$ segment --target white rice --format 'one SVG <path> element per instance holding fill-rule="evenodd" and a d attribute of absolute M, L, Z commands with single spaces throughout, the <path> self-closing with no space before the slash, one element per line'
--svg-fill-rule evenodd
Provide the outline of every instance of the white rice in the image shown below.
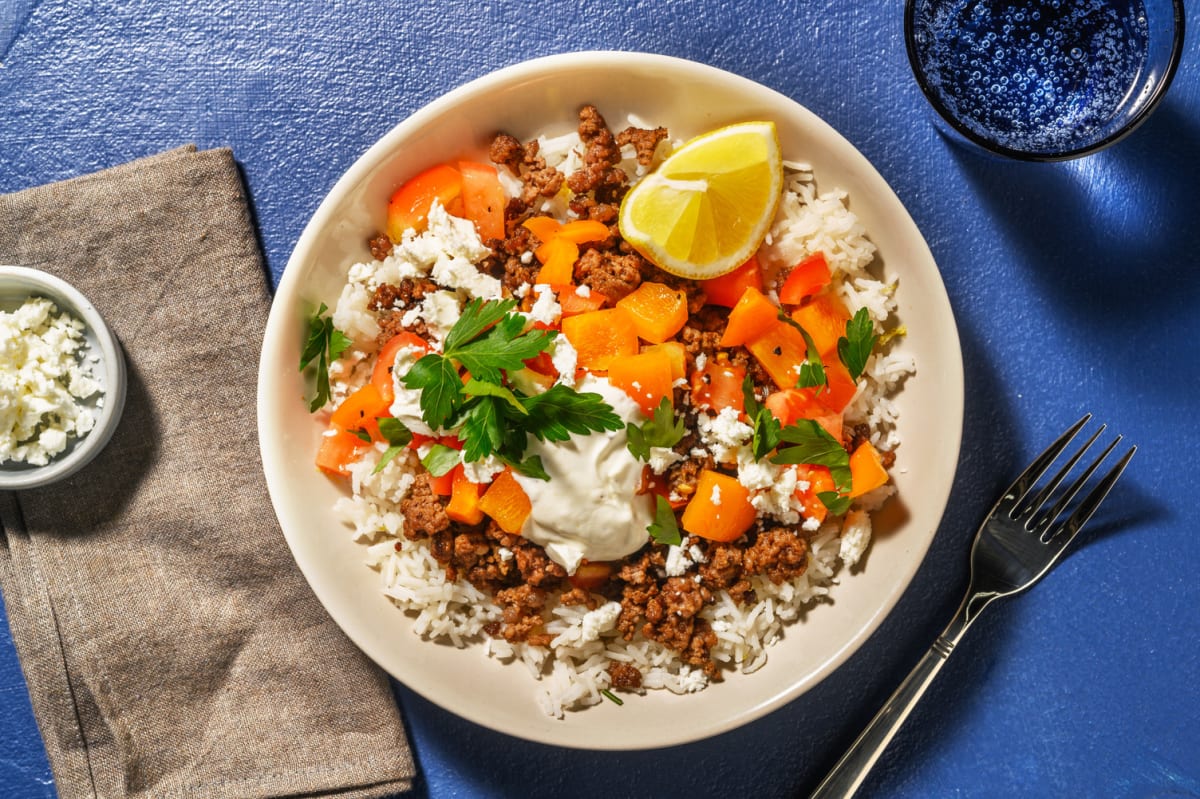
<path fill-rule="evenodd" d="M 523 663 L 537 681 L 536 702 L 554 717 L 604 701 L 601 691 L 609 687 L 608 661 L 628 662 L 643 674 L 643 689 L 685 694 L 701 690 L 709 683 L 703 671 L 683 663 L 674 651 L 638 636 L 627 642 L 616 629 L 617 602 L 590 611 L 584 606 L 549 605 L 546 632 L 554 637 L 549 649 L 488 637 L 483 627 L 502 618 L 499 607 L 466 580 L 447 581 L 443 567 L 433 558 L 426 540 L 405 540 L 398 506 L 414 480 L 416 456 L 406 450 L 377 474 L 371 473 L 384 448 L 380 446 L 352 468 L 351 494 L 337 501 L 335 511 L 365 547 L 367 565 L 378 571 L 381 590 L 410 617 L 416 635 L 460 647 L 475 646 L 494 659 Z M 863 567 L 871 535 L 870 513 L 895 490 L 888 485 L 860 498 L 845 520 L 833 517 L 814 527 L 806 573 L 779 586 L 759 575 L 751 579 L 757 602 L 743 607 L 723 590 L 698 615 L 710 624 L 718 640 L 710 655 L 718 664 L 748 674 L 760 669 L 785 626 L 828 597 L 840 570 Z M 884 283 L 869 271 L 876 250 L 840 191 L 819 192 L 809 166 L 788 162 L 784 197 L 762 253 L 768 273 L 792 265 L 813 252 L 824 252 L 833 275 L 834 289 L 852 313 L 865 306 L 881 333 L 895 311 L 894 284 Z M 335 400 L 365 379 L 367 342 L 379 330 L 365 304 L 377 283 L 430 272 L 435 266 L 456 265 L 475 250 L 442 215 L 433 224 L 430 233 L 408 238 L 384 261 L 354 266 L 333 317 L 336 325 L 354 338 L 357 346 L 335 369 Z M 844 413 L 848 424 L 868 423 L 874 445 L 889 451 L 899 445 L 895 405 L 889 397 L 916 368 L 911 358 L 889 353 L 886 346 L 869 358 L 857 394 Z M 541 139 L 541 154 L 568 174 L 583 152 L 577 134 Z M 672 548 L 671 573 L 688 567 L 699 549 Z M 460 298 L 492 292 L 473 284 L 457 287 Z M 546 202 L 546 212 L 564 212 L 563 197 Z M 623 166 L 635 177 L 639 172 L 630 152 Z M 436 230 L 453 230 L 450 242 L 439 243 Z"/>

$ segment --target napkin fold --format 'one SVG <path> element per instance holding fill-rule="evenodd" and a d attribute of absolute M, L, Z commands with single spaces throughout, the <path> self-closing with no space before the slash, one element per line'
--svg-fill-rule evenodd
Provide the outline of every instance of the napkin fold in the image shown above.
<path fill-rule="evenodd" d="M 257 452 L 255 378 L 270 296 L 237 165 L 228 149 L 197 152 L 190 146 L 84 177 L 0 197 L 0 262 L 37 267 L 72 282 L 91 300 L 123 343 L 129 369 L 127 404 L 118 430 L 102 454 L 74 476 L 49 487 L 0 495 L 0 581 L 12 633 L 61 797 L 379 797 L 410 789 L 416 771 L 388 680 L 343 634 L 320 606 L 295 565 L 271 508 Z"/>

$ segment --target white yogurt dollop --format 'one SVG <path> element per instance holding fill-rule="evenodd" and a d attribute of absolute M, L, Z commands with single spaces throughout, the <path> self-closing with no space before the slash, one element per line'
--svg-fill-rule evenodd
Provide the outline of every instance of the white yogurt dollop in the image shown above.
<path fill-rule="evenodd" d="M 597 561 L 618 560 L 636 551 L 647 542 L 647 528 L 654 518 L 653 495 L 636 493 L 645 466 L 628 451 L 626 433 L 622 430 L 571 436 L 570 441 L 553 443 L 540 442 L 530 436 L 526 456 L 539 455 L 550 481 L 513 474 L 530 499 L 532 510 L 522 531 L 524 537 L 542 546 L 551 559 L 573 574 L 582 560 Z M 578 385 L 577 391 L 599 393 L 624 421 L 638 423 L 644 418 L 637 404 L 622 391 L 610 385 L 606 379 L 589 376 Z"/>

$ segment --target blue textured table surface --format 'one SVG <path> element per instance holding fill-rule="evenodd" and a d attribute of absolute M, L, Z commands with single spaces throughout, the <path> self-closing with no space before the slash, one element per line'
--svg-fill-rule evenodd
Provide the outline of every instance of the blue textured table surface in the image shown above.
<path fill-rule="evenodd" d="M 422 773 L 421 796 L 792 796 L 811 790 L 939 632 L 965 590 L 967 542 L 999 489 L 1059 430 L 1089 409 L 1141 446 L 1138 456 L 1084 541 L 1050 577 L 1027 594 L 992 609 L 959 648 L 865 786 L 868 796 L 1068 796 L 1125 797 L 1200 796 L 1200 533 L 1196 518 L 1195 396 L 1200 387 L 1200 267 L 1200 66 L 1190 45 L 1171 92 L 1154 117 L 1126 141 L 1090 159 L 1053 165 L 1001 163 L 958 150 L 935 133 L 904 54 L 899 3 L 746 4 L 723 1 L 630 4 L 409 2 L 390 8 L 372 0 L 262 0 L 234 10 L 229 3 L 3 0 L 0 4 L 0 191 L 7 192 L 93 171 L 193 141 L 202 148 L 230 145 L 244 169 L 269 267 L 277 280 L 308 217 L 340 174 L 387 129 L 426 102 L 470 78 L 535 55 L 583 49 L 648 50 L 710 63 L 784 92 L 826 119 L 874 163 L 909 208 L 939 263 L 959 325 L 967 374 L 964 443 L 951 503 L 926 561 L 895 611 L 849 663 L 805 696 L 750 726 L 705 742 L 655 752 L 591 754 L 525 743 L 473 726 L 397 688 Z M 0 625 L 0 796 L 53 797 L 54 788 L 6 625 Z"/>

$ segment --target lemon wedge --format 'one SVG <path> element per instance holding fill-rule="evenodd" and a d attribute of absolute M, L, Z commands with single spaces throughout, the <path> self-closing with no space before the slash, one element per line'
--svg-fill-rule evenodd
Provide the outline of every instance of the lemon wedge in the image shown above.
<path fill-rule="evenodd" d="M 619 227 L 622 236 L 649 260 L 673 275 L 699 280 L 715 278 L 738 267 L 757 250 L 773 221 L 783 182 L 782 157 L 774 122 L 757 121 L 734 124 L 699 136 L 688 141 L 629 191 L 620 206 Z"/>

